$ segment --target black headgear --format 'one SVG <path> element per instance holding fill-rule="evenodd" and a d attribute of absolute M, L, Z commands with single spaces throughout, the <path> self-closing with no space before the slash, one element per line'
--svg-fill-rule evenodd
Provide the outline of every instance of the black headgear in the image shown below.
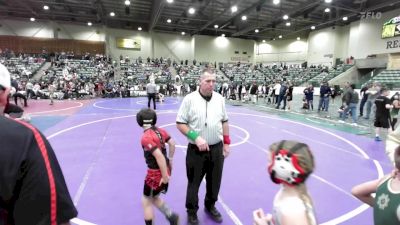
<path fill-rule="evenodd" d="M 144 124 L 148 124 L 152 125 L 152 126 L 156 124 L 157 118 L 156 112 L 155 111 L 151 109 L 146 108 L 139 111 L 136 116 L 137 122 L 139 126 L 143 127 Z"/>

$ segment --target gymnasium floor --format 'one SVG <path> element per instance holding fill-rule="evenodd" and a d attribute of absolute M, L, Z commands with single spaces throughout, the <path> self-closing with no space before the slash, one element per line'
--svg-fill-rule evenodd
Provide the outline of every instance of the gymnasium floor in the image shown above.
<path fill-rule="evenodd" d="M 278 111 L 268 106 L 236 104 L 228 104 L 227 108 L 230 122 L 230 132 L 232 141 L 231 154 L 225 161 L 222 185 L 217 206 L 223 215 L 224 220 L 223 224 L 252 225 L 252 211 L 260 207 L 269 212 L 278 186 L 271 182 L 267 173 L 267 147 L 273 142 L 285 139 L 290 139 L 306 142 L 311 148 L 316 158 L 316 170 L 306 183 L 313 198 L 319 224 L 373 225 L 372 210 L 353 197 L 350 192 L 352 186 L 368 180 L 377 178 L 390 171 L 391 167 L 384 153 L 384 142 L 375 142 L 368 134 L 368 128 L 336 123 L 307 113 Z M 134 225 L 144 224 L 140 200 L 146 168 L 140 142 L 142 129 L 137 125 L 135 115 L 148 101 L 144 98 L 105 99 L 57 102 L 51 107 L 48 100 L 31 100 L 26 111 L 32 118 L 31 123 L 38 127 L 49 139 L 56 153 L 62 168 L 72 197 L 79 211 L 79 217 L 73 220 L 73 224 Z M 167 129 L 176 141 L 177 145 L 169 191 L 164 197 L 171 207 L 181 215 L 181 224 L 186 224 L 185 202 L 186 188 L 185 158 L 186 138 L 176 129 L 175 122 L 176 114 L 180 104 L 181 98 L 166 98 L 165 103 L 157 105 L 158 126 Z M 203 211 L 203 203 L 205 187 L 204 183 L 200 189 L 199 199 L 200 209 L 198 214 L 201 224 L 208 225 L 214 224 Z M 167 224 L 166 220 L 157 211 L 155 224 Z"/>

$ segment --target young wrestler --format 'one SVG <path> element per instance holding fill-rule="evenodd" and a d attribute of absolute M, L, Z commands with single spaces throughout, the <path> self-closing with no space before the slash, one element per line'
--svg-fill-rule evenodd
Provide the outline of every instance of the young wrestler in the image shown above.
<path fill-rule="evenodd" d="M 175 143 L 168 133 L 164 129 L 155 127 L 157 116 L 155 111 L 151 109 L 143 109 L 136 115 L 137 123 L 145 130 L 140 141 L 144 151 L 144 155 L 148 168 L 147 175 L 145 179 L 142 201 L 142 205 L 144 210 L 145 225 L 152 225 L 154 216 L 152 205 L 154 205 L 164 214 L 171 225 L 177 225 L 179 220 L 179 216 L 171 210 L 159 196 L 160 192 L 165 194 L 167 192 L 170 173 L 172 166 L 172 160 L 175 150 Z M 169 147 L 169 153 L 167 158 L 167 151 L 164 144 L 167 143 Z"/>
<path fill-rule="evenodd" d="M 254 225 L 315 225 L 317 224 L 310 195 L 308 194 L 306 186 L 304 182 L 314 169 L 314 157 L 306 144 L 293 141 L 284 140 L 279 142 L 275 143 L 270 146 L 271 156 L 271 161 L 268 167 L 268 172 L 270 173 L 271 179 L 274 183 L 281 184 L 281 188 L 275 196 L 273 203 L 273 210 L 272 215 L 265 215 L 262 209 L 259 209 L 253 212 Z"/>
<path fill-rule="evenodd" d="M 400 166 L 400 145 L 398 145 L 394 152 L 394 160 L 395 168 L 395 172 L 382 178 L 371 181 L 366 182 L 356 186 L 352 189 L 352 194 L 356 197 L 361 201 L 373 207 L 374 217 L 374 225 L 396 225 L 400 224 L 399 212 L 400 208 L 400 172 L 399 174 Z M 371 194 L 375 193 L 374 196 Z"/>

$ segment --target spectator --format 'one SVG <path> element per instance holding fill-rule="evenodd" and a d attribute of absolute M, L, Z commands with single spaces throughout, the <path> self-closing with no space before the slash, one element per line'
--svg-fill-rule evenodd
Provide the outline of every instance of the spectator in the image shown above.
<path fill-rule="evenodd" d="M 386 97 L 389 95 L 389 90 L 385 88 L 381 88 L 381 95 L 375 99 L 376 110 L 374 126 L 375 126 L 375 132 L 376 136 L 375 137 L 375 141 L 381 141 L 380 134 L 382 128 L 387 130 L 390 126 L 390 111 L 393 107 L 389 98 Z"/>
<path fill-rule="evenodd" d="M 4 117 L 0 115 L 0 126 L 4 129 L 0 134 L 0 141 L 1 145 L 0 158 L 0 224 L 31 224 L 70 225 L 69 220 L 77 216 L 77 211 L 73 203 L 69 193 L 60 167 L 55 154 L 51 146 L 44 135 L 31 125 Z M 9 73 L 5 67 L 0 64 L 0 111 L 3 112 L 6 105 L 11 85 Z"/>

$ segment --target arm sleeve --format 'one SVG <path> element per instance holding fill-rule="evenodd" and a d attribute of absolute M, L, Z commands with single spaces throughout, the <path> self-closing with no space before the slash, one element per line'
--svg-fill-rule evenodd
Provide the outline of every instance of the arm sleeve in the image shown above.
<path fill-rule="evenodd" d="M 141 145 L 142 145 L 144 150 L 153 153 L 158 147 L 157 143 L 150 137 L 143 137 L 141 141 Z"/>
<path fill-rule="evenodd" d="M 228 116 L 226 111 L 225 100 L 226 99 L 222 98 L 222 103 L 223 117 L 222 122 L 227 122 L 228 120 Z"/>
<path fill-rule="evenodd" d="M 50 219 L 52 211 L 50 206 L 55 202 L 55 211 L 58 224 L 65 223 L 78 215 L 77 211 L 70 196 L 62 171 L 52 147 L 44 136 L 40 134 L 42 142 L 36 138 L 32 138 L 32 142 L 29 144 L 26 158 L 21 167 L 21 173 L 17 185 L 20 185 L 20 192 L 18 200 L 16 201 L 14 214 L 16 224 L 37 224 Z M 54 188 L 51 187 L 54 183 Z"/>
<path fill-rule="evenodd" d="M 165 143 L 167 143 L 171 138 L 171 137 L 168 132 L 164 129 L 162 128 L 158 128 L 158 129 L 160 132 L 162 136 L 162 139 L 163 137 Z"/>
<path fill-rule="evenodd" d="M 179 109 L 176 120 L 177 123 L 181 123 L 188 124 L 189 122 L 189 106 L 188 97 L 185 97 Z"/>

